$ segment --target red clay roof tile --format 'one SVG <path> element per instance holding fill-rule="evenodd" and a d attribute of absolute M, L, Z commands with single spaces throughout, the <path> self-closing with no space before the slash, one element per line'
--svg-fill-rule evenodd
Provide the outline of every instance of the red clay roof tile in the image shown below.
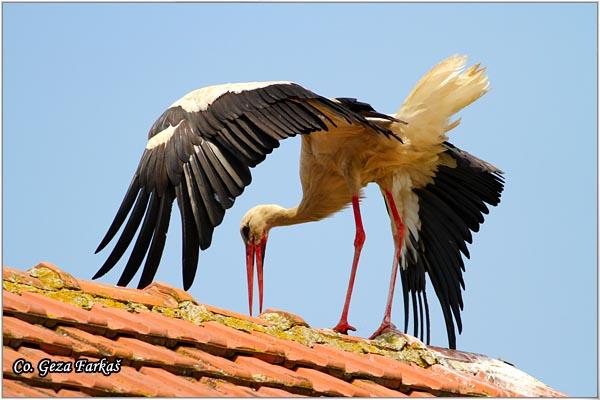
<path fill-rule="evenodd" d="M 313 348 L 313 351 L 321 356 L 326 358 L 327 362 L 326 367 L 344 371 L 345 370 L 346 362 L 345 357 L 340 357 L 340 351 L 336 349 L 316 343 Z"/>
<path fill-rule="evenodd" d="M 154 282 L 142 290 L 146 293 L 152 295 L 159 293 L 160 295 L 169 297 L 173 299 L 179 303 L 187 301 L 197 304 L 196 303 L 195 299 L 187 292 L 179 288 L 176 288 L 161 282 Z"/>
<path fill-rule="evenodd" d="M 138 303 L 150 306 L 177 307 L 178 303 L 175 299 L 160 292 L 156 294 L 143 292 L 139 290 L 100 283 L 94 283 L 87 281 L 80 281 L 81 291 L 104 298 L 127 303 Z"/>
<path fill-rule="evenodd" d="M 187 292 L 157 282 L 142 290 L 122 288 L 76 279 L 50 263 L 42 263 L 26 272 L 8 268 L 3 269 L 3 329 L 4 347 L 3 356 L 4 396 L 95 396 L 118 395 L 171 397 L 222 396 L 246 397 L 251 396 L 273 397 L 304 396 L 443 396 L 558 396 L 562 395 L 506 363 L 482 355 L 425 346 L 417 339 L 407 335 L 396 335 L 388 342 L 341 335 L 327 329 L 311 329 L 301 317 L 282 311 L 268 310 L 257 318 L 197 303 Z M 37 363 L 63 362 L 73 366 L 81 359 L 87 360 L 88 371 L 40 374 Z M 32 364 L 34 371 L 22 372 L 12 368 L 23 364 L 23 360 Z M 110 373 L 92 369 L 102 363 L 119 369 Z"/>
<path fill-rule="evenodd" d="M 282 366 L 271 364 L 260 359 L 250 356 L 238 355 L 235 360 L 236 363 L 241 366 L 252 374 L 253 379 L 261 382 L 265 382 L 280 387 L 298 387 L 304 389 L 312 389 L 312 382 L 293 371 Z"/>
<path fill-rule="evenodd" d="M 287 391 L 279 389 L 266 386 L 262 386 L 257 389 L 257 395 L 261 396 L 262 397 L 300 397 L 303 395 L 295 394 L 291 393 Z"/>
<path fill-rule="evenodd" d="M 33 301 L 25 299 L 21 294 L 16 294 L 3 290 L 3 310 L 6 311 L 16 313 L 36 315 L 46 315 L 46 310 L 43 304 L 37 301 Z"/>
<path fill-rule="evenodd" d="M 30 275 L 28 272 L 21 271 L 13 268 L 7 267 L 2 267 L 3 278 L 3 282 L 17 283 L 33 287 L 39 289 L 43 289 L 47 286 L 39 279 Z"/>
<path fill-rule="evenodd" d="M 31 324 L 14 317 L 4 316 L 2 323 L 3 336 L 5 341 L 13 341 L 17 340 L 21 342 L 24 341 L 38 345 L 43 350 L 47 351 L 51 347 L 51 352 L 55 354 L 64 355 L 70 355 L 79 344 L 79 342 L 74 341 L 62 335 L 58 334 L 54 331 L 39 325 Z"/>
<path fill-rule="evenodd" d="M 149 396 L 154 397 L 175 397 L 175 390 L 170 386 L 165 385 L 160 381 L 153 381 L 150 385 L 147 378 L 144 374 L 139 373 L 136 369 L 128 366 L 123 366 L 119 372 L 109 377 L 112 386 L 111 391 L 118 393 L 129 393 L 139 397 L 145 397 Z"/>
<path fill-rule="evenodd" d="M 430 368 L 432 372 L 447 379 L 446 390 L 454 391 L 463 395 L 482 393 L 494 397 L 504 397 L 517 394 L 499 388 L 475 376 L 469 377 L 455 371 L 445 366 L 437 364 L 439 365 L 434 365 Z"/>
<path fill-rule="evenodd" d="M 304 345 L 292 340 L 286 340 L 271 336 L 261 332 L 255 331 L 250 333 L 258 339 L 270 343 L 285 354 L 285 361 L 284 363 L 287 368 L 292 368 L 296 365 L 326 367 L 331 367 L 329 358 L 310 347 Z"/>
<path fill-rule="evenodd" d="M 67 326 L 62 326 L 57 328 L 57 333 L 67 336 L 90 347 L 91 351 L 85 353 L 85 355 L 100 357 L 117 357 L 127 359 L 132 359 L 134 356 L 132 351 L 128 348 L 116 342 L 112 339 L 76 328 Z"/>
<path fill-rule="evenodd" d="M 332 359 L 341 362 L 345 372 L 357 376 L 368 376 L 372 377 L 383 378 L 387 371 L 381 366 L 359 353 L 353 353 L 344 351 L 340 349 L 319 344 L 314 345 L 315 351 L 328 356 Z"/>
<path fill-rule="evenodd" d="M 163 326 L 149 323 L 145 318 L 139 316 L 137 312 L 132 311 L 132 312 L 121 309 L 109 307 L 99 303 L 95 303 L 92 308 L 93 314 L 101 318 L 107 322 L 103 325 L 111 331 L 117 331 L 121 333 L 161 336 L 166 336 L 167 333 Z"/>
<path fill-rule="evenodd" d="M 90 313 L 86 310 L 72 304 L 61 301 L 55 301 L 51 298 L 41 294 L 23 291 L 19 294 L 10 293 L 5 290 L 3 292 L 3 310 L 24 314 L 28 314 L 28 317 L 44 317 L 50 320 L 59 320 L 67 322 L 79 323 L 87 325 L 105 326 L 107 321 L 96 313 Z"/>
<path fill-rule="evenodd" d="M 418 389 L 433 390 L 438 392 L 448 388 L 446 385 L 447 382 L 436 374 L 431 373 L 430 369 L 425 369 L 409 363 L 403 363 L 401 384 L 408 389 L 416 388 Z"/>
<path fill-rule="evenodd" d="M 219 392 L 221 396 L 234 397 L 253 397 L 257 396 L 255 390 L 248 387 L 242 386 L 238 386 L 227 381 L 213 378 L 206 377 L 202 377 L 199 382 L 208 386 Z"/>
<path fill-rule="evenodd" d="M 178 375 L 173 374 L 160 368 L 143 366 L 139 371 L 153 382 L 159 382 L 172 388 L 175 392 L 174 396 L 179 397 L 212 397 L 219 396 L 219 392 L 206 385 L 201 384 L 194 378 L 183 377 Z"/>
<path fill-rule="evenodd" d="M 27 271 L 31 276 L 40 278 L 44 282 L 46 287 L 51 287 L 55 289 L 59 288 L 80 289 L 79 281 L 72 276 L 72 275 L 53 264 L 48 262 L 42 262 Z"/>
<path fill-rule="evenodd" d="M 165 347 L 151 344 L 134 338 L 120 336 L 116 341 L 118 344 L 130 350 L 133 354 L 136 361 L 142 361 L 146 364 L 167 367 L 172 367 L 180 369 L 185 368 L 194 368 L 197 364 L 193 359 L 181 355 Z"/>
<path fill-rule="evenodd" d="M 304 367 L 300 367 L 296 369 L 296 373 L 311 381 L 314 389 L 317 392 L 321 395 L 342 397 L 369 397 L 369 392 L 359 387 L 320 371 Z"/>
<path fill-rule="evenodd" d="M 257 324 L 265 326 L 271 326 L 272 324 L 266 320 L 246 315 L 214 306 L 210 305 L 204 305 L 208 311 L 217 314 L 222 315 L 227 317 L 231 317 L 243 320 Z"/>
<path fill-rule="evenodd" d="M 295 325 L 304 326 L 309 326 L 304 319 L 292 313 L 285 311 L 278 310 L 269 308 L 270 309 L 264 310 L 260 315 L 264 317 L 270 314 L 276 314 L 280 317 L 284 318 L 288 321 L 291 326 L 297 326 Z"/>
<path fill-rule="evenodd" d="M 177 348 L 177 352 L 191 358 L 196 360 L 200 366 L 198 368 L 204 375 L 226 379 L 233 378 L 235 380 L 240 380 L 250 382 L 254 381 L 251 371 L 224 357 L 217 356 L 195 348 L 184 346 Z"/>
<path fill-rule="evenodd" d="M 210 322 L 204 323 L 200 329 L 210 331 L 211 336 L 224 338 L 226 343 L 226 347 L 233 350 L 238 351 L 253 353 L 269 354 L 281 357 L 283 356 L 281 350 L 271 344 L 264 341 L 258 340 L 253 336 L 246 332 L 242 331 L 212 321 Z"/>
<path fill-rule="evenodd" d="M 385 371 L 383 376 L 388 382 L 387 387 L 398 388 L 402 380 L 402 371 L 407 363 L 405 361 L 401 361 L 388 357 L 383 356 L 379 354 L 366 354 L 362 356 L 364 357 L 380 367 Z"/>
<path fill-rule="evenodd" d="M 407 397 L 404 393 L 394 390 L 393 390 L 369 380 L 363 379 L 353 379 L 352 384 L 370 393 L 374 397 Z"/>
<path fill-rule="evenodd" d="M 435 397 L 435 395 L 429 392 L 425 391 L 415 390 L 411 390 L 408 394 L 409 397 Z"/>
<path fill-rule="evenodd" d="M 60 397 L 71 397 L 75 398 L 86 397 L 91 397 L 91 396 L 78 390 L 66 389 L 59 389 L 58 391 L 54 391 L 49 389 L 49 392 L 51 396 Z"/>
<path fill-rule="evenodd" d="M 58 395 L 53 389 L 38 387 L 33 387 L 23 382 L 10 379 L 4 379 L 2 387 L 2 397 L 26 397 L 30 398 L 43 397 L 58 397 Z M 80 392 L 75 392 L 70 390 L 65 393 L 65 397 L 76 397 L 74 393 L 80 397 L 82 396 Z"/>
<path fill-rule="evenodd" d="M 38 349 L 26 347 L 19 348 L 19 357 L 31 363 L 34 368 L 34 372 L 23 372 L 19 374 L 11 370 L 8 374 L 14 378 L 18 377 L 32 383 L 37 382 L 45 382 L 46 384 L 50 383 L 62 385 L 69 387 L 75 386 L 78 387 L 94 387 L 98 386 L 98 378 L 97 374 L 80 374 L 75 372 L 73 367 L 68 371 L 63 371 L 56 373 L 50 370 L 51 365 L 60 366 L 61 369 L 72 360 L 68 357 L 52 355 Z M 109 381 L 102 382 L 109 387 Z M 5 376 L 7 372 L 5 368 L 4 371 Z M 7 352 L 6 347 L 3 352 Z"/>
<path fill-rule="evenodd" d="M 17 351 L 9 346 L 5 345 L 3 347 L 3 361 L 2 366 L 4 375 L 17 374 L 12 371 L 16 361 L 23 357 L 18 351 Z"/>

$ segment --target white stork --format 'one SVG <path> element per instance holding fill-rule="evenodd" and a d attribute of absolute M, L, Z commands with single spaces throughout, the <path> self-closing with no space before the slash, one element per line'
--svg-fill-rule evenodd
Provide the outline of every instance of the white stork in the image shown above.
<path fill-rule="evenodd" d="M 263 264 L 268 234 L 273 227 L 321 220 L 352 204 L 356 226 L 355 250 L 345 304 L 336 330 L 343 333 L 353 329 L 347 318 L 356 270 L 365 238 L 359 204 L 362 188 L 373 181 L 379 185 L 390 217 L 395 247 L 388 298 L 382 323 L 372 337 L 394 327 L 391 321 L 392 300 L 398 269 L 403 286 L 405 321 L 404 331 L 408 329 L 409 302 L 413 307 L 414 334 L 422 338 L 426 331 L 429 344 L 429 311 L 425 290 L 426 272 L 430 278 L 442 308 L 451 349 L 456 347 L 455 321 L 460 334 L 464 264 L 460 254 L 470 257 L 465 242 L 472 243 L 471 231 L 476 232 L 488 211 L 486 204 L 497 206 L 503 187 L 502 171 L 447 142 L 446 133 L 458 125 L 460 120 L 450 121 L 453 115 L 487 92 L 487 77 L 478 65 L 465 69 L 466 57 L 452 56 L 436 66 L 421 79 L 394 116 L 377 113 L 371 106 L 351 98 L 327 99 L 289 81 L 217 85 L 193 91 L 171 105 L 151 127 L 140 163 L 114 220 L 96 251 L 102 250 L 114 237 L 129 216 L 115 247 L 94 278 L 98 278 L 114 267 L 130 244 L 141 222 L 141 228 L 118 285 L 127 285 L 146 258 L 138 287 L 146 287 L 153 279 L 162 255 L 173 202 L 177 199 L 182 221 L 183 239 L 183 284 L 186 291 L 194 280 L 200 251 L 210 247 L 214 228 L 221 223 L 225 213 L 251 181 L 250 169 L 263 161 L 282 139 L 302 134 L 300 170 L 303 198 L 296 208 L 286 209 L 276 205 L 261 205 L 253 208 L 242 218 L 240 231 L 246 247 L 249 306 L 252 314 L 254 265 L 256 261 L 261 312 L 263 297 Z"/>

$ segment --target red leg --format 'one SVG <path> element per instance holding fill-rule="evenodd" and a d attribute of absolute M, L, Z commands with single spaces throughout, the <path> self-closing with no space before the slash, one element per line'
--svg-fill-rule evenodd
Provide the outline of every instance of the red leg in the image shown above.
<path fill-rule="evenodd" d="M 387 330 L 394 330 L 396 329 L 395 325 L 391 322 L 391 312 L 395 286 L 404 236 L 405 232 L 405 228 L 398 211 L 392 194 L 388 191 L 385 192 L 386 196 L 396 229 L 394 235 L 395 250 L 387 302 L 382 323 L 378 329 L 371 335 L 370 340 L 378 336 Z"/>
<path fill-rule="evenodd" d="M 362 222 L 359 205 L 359 199 L 357 195 L 352 197 L 352 203 L 356 227 L 356 233 L 354 243 L 355 249 L 353 261 L 349 283 L 343 311 L 339 322 L 333 329 L 341 333 L 347 334 L 348 330 L 356 331 L 356 329 L 348 323 L 348 312 L 354 284 L 358 263 L 365 239 L 366 238 Z"/>

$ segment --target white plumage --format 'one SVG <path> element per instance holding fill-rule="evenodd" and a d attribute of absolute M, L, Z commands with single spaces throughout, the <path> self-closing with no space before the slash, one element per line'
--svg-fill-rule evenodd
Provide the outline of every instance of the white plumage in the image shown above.
<path fill-rule="evenodd" d="M 292 82 L 286 81 L 273 81 L 269 82 L 259 82 L 237 83 L 232 83 L 210 86 L 192 91 L 181 98 L 171 105 L 169 108 L 181 106 L 185 111 L 189 112 L 206 111 L 213 102 L 218 98 L 227 93 L 231 93 L 238 94 L 244 91 L 250 91 L 263 88 L 274 85 L 283 84 L 292 84 Z"/>

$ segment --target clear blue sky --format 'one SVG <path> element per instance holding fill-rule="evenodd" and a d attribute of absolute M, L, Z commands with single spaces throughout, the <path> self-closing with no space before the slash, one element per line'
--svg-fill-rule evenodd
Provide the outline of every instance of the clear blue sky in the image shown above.
<path fill-rule="evenodd" d="M 3 265 L 25 270 L 46 259 L 81 279 L 90 279 L 109 253 L 93 254 L 119 206 L 144 148 L 149 127 L 168 105 L 191 90 L 216 83 L 291 79 L 326 97 L 357 97 L 383 112 L 394 112 L 417 80 L 437 62 L 456 52 L 488 67 L 492 91 L 462 113 L 463 124 L 451 133 L 451 142 L 505 170 L 507 183 L 502 201 L 475 236 L 467 269 L 463 334 L 458 339 L 458 348 L 506 360 L 556 389 L 575 396 L 597 395 L 597 4 L 131 4 L 4 4 L 3 12 Z M 342 308 L 353 251 L 354 224 L 351 212 L 346 211 L 322 222 L 272 230 L 266 256 L 265 306 L 290 311 L 303 317 L 314 327 L 333 327 Z M 301 197 L 298 170 L 299 140 L 288 140 L 252 173 L 254 180 L 216 230 L 212 247 L 201 254 L 199 269 L 191 293 L 198 301 L 246 313 L 247 307 L 244 248 L 238 232 L 240 219 L 251 206 L 267 202 L 293 207 Z M 393 250 L 388 218 L 377 188 L 369 185 L 362 207 L 367 237 L 349 316 L 359 336 L 367 337 L 381 323 Z M 179 212 L 175 210 L 158 280 L 181 287 Z M 448 346 L 442 316 L 430 287 L 432 311 L 432 345 Z M 125 263 L 100 280 L 115 284 Z M 393 317 L 402 326 L 402 299 L 397 297 Z"/>

